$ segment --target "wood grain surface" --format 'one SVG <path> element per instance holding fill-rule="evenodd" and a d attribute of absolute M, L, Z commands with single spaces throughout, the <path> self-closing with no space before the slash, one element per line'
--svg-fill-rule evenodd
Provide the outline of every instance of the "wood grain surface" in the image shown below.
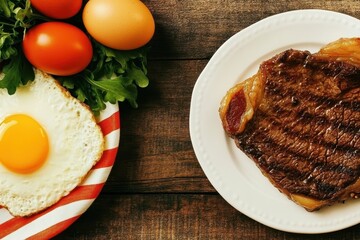
<path fill-rule="evenodd" d="M 120 104 L 121 114 L 121 135 L 120 146 L 116 162 L 105 186 L 99 197 L 84 215 L 55 239 L 250 239 L 297 239 L 342 239 L 351 240 L 360 239 L 360 225 L 332 233 L 313 235 L 293 234 L 271 229 L 247 217 L 229 205 L 215 190 L 208 181 L 197 160 L 192 147 L 189 131 L 189 113 L 192 90 L 199 75 L 215 51 L 232 35 L 263 18 L 286 11 L 298 9 L 325 9 L 341 12 L 360 18 L 360 1 L 336 0 L 331 1 L 309 0 L 298 1 L 272 0 L 234 1 L 236 0 L 143 0 L 152 12 L 156 22 L 156 32 L 151 44 L 148 66 L 151 83 L 149 87 L 141 90 L 139 94 L 139 109 L 133 109 L 125 103 Z"/>

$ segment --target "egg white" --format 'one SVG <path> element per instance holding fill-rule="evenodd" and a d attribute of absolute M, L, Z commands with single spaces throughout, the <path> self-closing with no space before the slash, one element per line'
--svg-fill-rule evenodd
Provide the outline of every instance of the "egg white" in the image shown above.
<path fill-rule="evenodd" d="M 0 162 L 0 205 L 6 207 L 10 213 L 16 216 L 27 216 L 40 211 L 50 206 L 66 195 L 78 185 L 92 167 L 100 158 L 104 149 L 104 138 L 100 128 L 90 110 L 67 92 L 50 76 L 36 69 L 36 76 L 34 81 L 18 89 L 14 95 L 9 95 L 5 89 L 0 89 L 0 121 L 7 116 L 19 113 L 26 114 L 37 120 L 47 133 L 49 141 L 49 152 L 47 161 L 39 170 L 29 174 L 17 174 L 7 169 Z"/>

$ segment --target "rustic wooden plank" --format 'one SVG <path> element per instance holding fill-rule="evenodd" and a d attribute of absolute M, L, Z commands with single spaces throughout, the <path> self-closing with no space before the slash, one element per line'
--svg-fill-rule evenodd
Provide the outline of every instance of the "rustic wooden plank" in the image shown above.
<path fill-rule="evenodd" d="M 196 191 L 203 192 L 215 192 L 206 178 L 194 154 L 190 138 L 189 127 L 189 116 L 190 102 L 193 86 L 198 76 L 207 62 L 206 60 L 192 60 L 190 61 L 150 61 L 149 66 L 149 76 L 151 80 L 150 86 L 142 91 L 139 97 L 139 109 L 132 109 L 126 104 L 121 104 L 121 137 L 119 151 L 116 162 L 104 191 L 109 192 L 192 192 Z"/>
<path fill-rule="evenodd" d="M 148 5 L 153 14 L 156 21 L 156 30 L 155 35 L 151 43 L 152 47 L 151 54 L 151 58 L 164 59 L 202 59 L 211 57 L 221 44 L 234 34 L 248 26 L 266 17 L 279 13 L 292 10 L 305 9 L 322 9 L 336 11 L 348 14 L 356 17 L 360 17 L 360 5 L 357 0 L 351 1 L 344 0 L 322 1 L 305 0 L 301 1 L 273 0 L 254 0 L 250 1 L 246 0 L 199 0 L 195 1 L 191 0 L 145 0 L 144 3 Z"/>
<path fill-rule="evenodd" d="M 153 13 L 157 24 L 155 36 L 151 43 L 149 67 L 150 86 L 139 93 L 139 109 L 133 109 L 121 103 L 121 139 L 119 152 L 116 163 L 101 195 L 84 215 L 67 230 L 54 239 L 212 239 L 278 239 L 282 240 L 319 239 L 331 240 L 340 239 L 356 240 L 360 234 L 359 226 L 332 233 L 317 235 L 306 235 L 286 233 L 269 228 L 245 216 L 233 208 L 217 194 L 205 176 L 192 149 L 188 127 L 191 92 L 197 78 L 209 59 L 220 45 L 235 33 L 268 16 L 290 10 L 309 8 L 319 8 L 337 11 L 360 17 L 360 4 L 356 1 L 339 0 L 329 1 L 318 1 L 254 0 L 250 1 L 240 0 L 144 0 Z"/>
<path fill-rule="evenodd" d="M 160 38 L 154 41 L 153 53 L 156 57 L 149 61 L 149 75 L 151 82 L 149 87 L 140 91 L 139 96 L 139 109 L 132 109 L 126 104 L 121 104 L 121 141 L 117 161 L 105 187 L 104 192 L 197 192 L 215 192 L 199 165 L 191 145 L 188 126 L 190 102 L 192 90 L 196 80 L 208 61 L 207 57 L 229 36 L 225 35 L 229 29 L 232 35 L 236 24 L 241 22 L 244 27 L 261 18 L 286 9 L 295 9 L 295 4 L 282 1 L 271 2 L 266 8 L 264 1 L 191 1 L 187 0 L 179 1 L 145 1 L 154 13 L 155 19 L 170 31 L 177 35 L 170 39 L 160 34 Z M 349 9 L 350 1 L 335 1 L 331 3 L 316 1 L 311 7 L 335 8 L 342 12 L 346 10 L 355 15 L 358 4 Z M 304 1 L 296 5 L 300 8 L 310 8 L 310 1 Z M 211 18 L 223 16 L 219 26 L 214 26 L 215 22 Z M 166 58 L 170 60 L 155 60 L 162 54 L 166 54 Z M 212 34 L 204 35 L 205 39 L 199 37 L 207 30 Z M 171 60 L 173 58 L 182 58 L 191 60 Z M 170 49 L 179 49 L 176 54 Z M 222 27 L 223 22 L 231 25 Z M 206 54 L 202 56 L 198 55 L 199 51 Z M 239 17 L 239 19 L 235 21 L 234 16 Z M 189 33 L 196 36 L 190 38 Z M 239 15 L 247 16 L 240 19 Z M 208 40 L 215 37 L 216 41 Z M 155 44 L 160 43 L 161 47 Z"/>
<path fill-rule="evenodd" d="M 134 194 L 130 195 L 102 195 L 81 218 L 55 239 L 124 239 L 128 240 L 151 239 L 172 239 L 176 240 L 187 239 L 225 239 L 229 240 L 236 239 L 256 240 L 261 239 L 294 240 L 334 240 L 338 239 L 355 240 L 360 236 L 360 228 L 356 226 L 351 228 L 333 233 L 314 235 L 292 234 L 272 229 L 261 224 L 253 220 L 242 214 L 225 202 L 219 195 L 213 194 L 208 195 L 186 194 L 167 194 L 163 195 L 155 194 Z"/>

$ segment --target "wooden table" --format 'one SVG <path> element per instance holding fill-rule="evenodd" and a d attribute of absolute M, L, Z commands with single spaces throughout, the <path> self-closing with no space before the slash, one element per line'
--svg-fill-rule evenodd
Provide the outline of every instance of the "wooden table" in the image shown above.
<path fill-rule="evenodd" d="M 331 1 L 311 0 L 295 1 L 275 0 L 254 0 L 250 1 L 220 0 L 145 0 L 144 2 L 151 10 L 156 21 L 156 33 L 151 44 L 148 66 L 151 83 L 149 87 L 139 92 L 139 109 L 133 109 L 126 104 L 120 104 L 121 114 L 121 141 L 116 163 L 100 196 L 82 217 L 55 239 L 249 239 L 360 239 L 360 224 L 337 232 L 318 235 L 305 235 L 288 233 L 272 229 L 249 218 L 229 205 L 214 189 L 204 174 L 193 151 L 189 133 L 189 117 L 190 101 L 193 87 L 199 75 L 216 49 L 232 35 L 250 25 L 268 16 L 290 10 L 316 8 L 332 10 L 344 13 L 360 18 L 360 2 L 356 0 L 335 0 Z"/>

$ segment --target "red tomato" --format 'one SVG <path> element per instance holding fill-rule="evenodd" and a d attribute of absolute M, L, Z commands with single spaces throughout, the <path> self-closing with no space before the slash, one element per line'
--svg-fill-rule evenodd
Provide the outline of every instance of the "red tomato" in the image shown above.
<path fill-rule="evenodd" d="M 43 14 L 49 17 L 57 19 L 64 19 L 72 17 L 80 11 L 82 4 L 82 0 L 31 0 L 31 5 L 37 10 Z"/>
<path fill-rule="evenodd" d="M 32 27 L 25 35 L 22 46 L 23 46 L 23 51 L 26 57 L 33 66 L 53 75 L 65 76 L 75 74 L 85 69 L 92 59 L 93 51 L 91 42 L 84 32 L 78 28 L 70 24 L 62 22 L 45 22 Z"/>

